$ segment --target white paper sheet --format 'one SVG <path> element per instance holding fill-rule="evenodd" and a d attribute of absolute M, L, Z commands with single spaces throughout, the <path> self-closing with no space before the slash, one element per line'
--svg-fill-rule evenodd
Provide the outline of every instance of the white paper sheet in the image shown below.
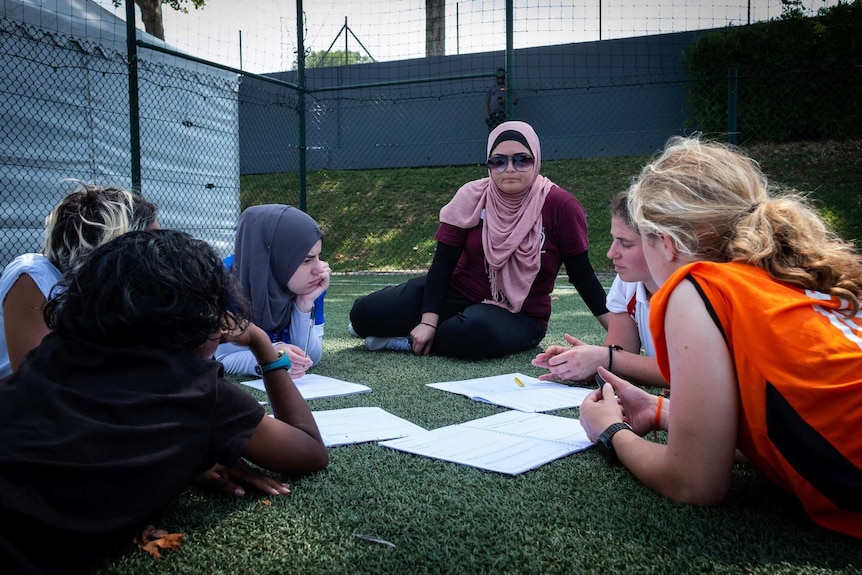
<path fill-rule="evenodd" d="M 366 393 L 371 392 L 371 388 L 364 385 L 348 382 L 329 377 L 316 374 L 307 373 L 302 377 L 293 381 L 304 399 L 308 400 L 329 397 L 336 397 L 359 393 Z M 241 382 L 242 384 L 266 392 L 265 387 L 262 379 Z"/>
<path fill-rule="evenodd" d="M 516 475 L 541 466 L 551 461 L 588 448 L 592 446 L 578 419 L 517 411 L 507 411 L 496 415 L 382 442 L 380 445 L 402 451 L 511 475 Z"/>
<path fill-rule="evenodd" d="M 502 375 L 466 380 L 426 384 L 430 387 L 464 395 L 474 400 L 490 403 L 525 412 L 541 412 L 578 407 L 592 389 L 577 387 L 554 382 L 547 382 L 519 373 L 512 373 Z M 519 379 L 525 386 L 519 386 L 514 378 Z"/>
<path fill-rule="evenodd" d="M 426 433 L 425 429 L 378 407 L 356 407 L 350 408 L 320 411 L 313 411 L 312 413 L 327 447 L 332 447 L 350 444 L 399 438 L 418 433 Z"/>

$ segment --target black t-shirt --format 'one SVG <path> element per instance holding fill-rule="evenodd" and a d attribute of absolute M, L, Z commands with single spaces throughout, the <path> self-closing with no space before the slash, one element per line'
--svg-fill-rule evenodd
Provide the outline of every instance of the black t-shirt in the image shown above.
<path fill-rule="evenodd" d="M 17 372 L 0 386 L 0 555 L 15 572 L 80 572 L 112 546 L 129 541 L 133 534 L 187 487 L 195 477 L 216 463 L 235 464 L 265 412 L 257 401 L 235 385 L 222 379 L 222 364 L 190 353 L 170 353 L 149 349 L 113 349 L 49 334 L 38 348 L 27 356 Z"/>

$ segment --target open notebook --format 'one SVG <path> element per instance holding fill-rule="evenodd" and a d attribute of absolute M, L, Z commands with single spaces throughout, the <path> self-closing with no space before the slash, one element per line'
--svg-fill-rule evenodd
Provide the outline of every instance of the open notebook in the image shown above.
<path fill-rule="evenodd" d="M 326 446 L 331 447 L 357 443 L 385 440 L 402 437 L 418 433 L 426 433 L 425 429 L 378 407 L 355 407 L 351 408 L 317 411 L 312 412 Z"/>
<path fill-rule="evenodd" d="M 507 411 L 495 415 L 379 443 L 393 449 L 511 475 L 516 475 L 541 466 L 551 461 L 593 446 L 578 420 L 545 414 L 516 411 Z"/>
<path fill-rule="evenodd" d="M 366 393 L 371 392 L 371 388 L 367 386 L 340 380 L 333 378 L 316 374 L 307 373 L 302 377 L 294 380 L 294 383 L 304 399 L 308 400 L 329 397 L 336 397 L 360 393 Z M 241 384 L 266 392 L 262 378 L 257 380 L 245 381 Z"/>
<path fill-rule="evenodd" d="M 474 400 L 490 403 L 525 412 L 541 412 L 578 407 L 592 389 L 544 381 L 518 373 L 507 374 L 473 379 L 426 384 L 430 387 L 464 395 Z"/>

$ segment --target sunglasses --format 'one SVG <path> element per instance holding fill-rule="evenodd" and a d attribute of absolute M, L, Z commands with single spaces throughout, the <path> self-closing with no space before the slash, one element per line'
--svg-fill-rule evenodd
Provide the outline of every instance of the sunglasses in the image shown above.
<path fill-rule="evenodd" d="M 526 172 L 532 170 L 535 162 L 533 157 L 526 153 L 518 153 L 511 156 L 501 155 L 494 155 L 489 158 L 486 163 L 489 170 L 493 172 L 500 173 L 504 172 L 508 167 L 510 160 L 515 170 L 521 172 Z"/>

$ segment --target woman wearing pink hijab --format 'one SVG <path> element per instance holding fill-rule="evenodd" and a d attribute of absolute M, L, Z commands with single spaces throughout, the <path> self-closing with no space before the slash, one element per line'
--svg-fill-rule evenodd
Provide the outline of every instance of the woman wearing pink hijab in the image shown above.
<path fill-rule="evenodd" d="M 503 122 L 489 134 L 487 150 L 489 177 L 466 183 L 441 211 L 435 256 L 427 274 L 356 299 L 350 314 L 350 332 L 365 339 L 366 349 L 389 349 L 467 359 L 497 358 L 536 347 L 544 337 L 551 311 L 550 293 L 563 264 L 570 279 L 596 318 L 606 327 L 605 293 L 589 261 L 586 214 L 576 198 L 540 174 L 541 152 L 538 137 L 530 125 L 519 121 Z"/>

